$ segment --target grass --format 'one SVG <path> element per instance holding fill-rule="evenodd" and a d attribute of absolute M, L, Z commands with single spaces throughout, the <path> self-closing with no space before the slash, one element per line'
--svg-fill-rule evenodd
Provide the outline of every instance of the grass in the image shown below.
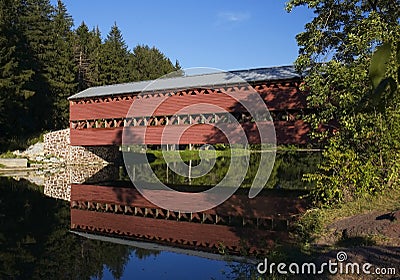
<path fill-rule="evenodd" d="M 157 159 L 161 159 L 167 162 L 174 162 L 181 159 L 184 161 L 205 159 L 209 159 L 221 157 L 226 157 L 245 156 L 250 154 L 249 150 L 243 149 L 228 149 L 224 150 L 200 150 L 202 151 L 196 150 L 182 150 L 172 151 L 150 150 L 146 151 L 147 154 L 151 154 Z"/>
<path fill-rule="evenodd" d="M 17 158 L 17 156 L 10 151 L 6 151 L 8 152 L 5 152 L 1 154 L 0 153 L 0 158 L 8 158 L 6 159 L 11 158 Z"/>
<path fill-rule="evenodd" d="M 9 151 L 20 150 L 24 150 L 28 148 L 30 146 L 39 142 L 43 142 L 44 140 L 44 135 L 48 132 L 42 132 L 42 133 L 29 136 L 12 137 L 12 138 L 0 142 L 0 151 L 4 151 L 8 150 Z"/>
<path fill-rule="evenodd" d="M 343 204 L 340 207 L 336 208 L 321 209 L 322 216 L 324 224 L 332 222 L 338 218 L 347 217 L 372 211 L 391 211 L 395 210 L 400 209 L 400 189 L 391 189 L 379 194 L 374 196 L 370 195 L 360 198 L 354 201 Z"/>
<path fill-rule="evenodd" d="M 388 212 L 400 209 L 400 189 L 391 189 L 375 196 L 371 195 L 365 196 L 351 202 L 346 203 L 330 208 L 316 208 L 308 210 L 299 220 L 295 227 L 294 232 L 304 248 L 306 248 L 318 238 L 322 237 L 325 235 L 330 234 L 325 230 L 327 226 L 337 220 L 356 215 L 376 211 Z M 367 237 L 360 237 L 360 240 L 341 240 L 338 245 L 362 244 L 375 244 L 380 243 L 386 238 L 383 236 L 372 236 Z"/>

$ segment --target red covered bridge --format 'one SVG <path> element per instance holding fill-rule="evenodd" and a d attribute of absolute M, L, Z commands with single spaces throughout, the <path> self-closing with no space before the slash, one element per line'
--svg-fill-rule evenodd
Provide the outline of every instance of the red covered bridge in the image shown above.
<path fill-rule="evenodd" d="M 276 240 L 287 240 L 288 225 L 294 217 L 304 210 L 306 205 L 305 201 L 298 198 L 299 192 L 293 191 L 266 190 L 260 195 L 251 199 L 243 193 L 237 193 L 220 205 L 207 211 L 186 213 L 167 210 L 159 207 L 146 200 L 137 190 L 128 187 L 71 184 L 71 229 L 91 233 L 109 236 L 115 236 L 127 239 L 132 239 L 178 247 L 211 252 L 217 252 L 221 244 L 225 246 L 225 253 L 234 254 L 241 254 L 248 250 L 250 254 L 266 254 Z M 168 196 L 169 191 L 161 190 L 153 190 L 154 194 L 163 197 Z"/>
<path fill-rule="evenodd" d="M 223 122 L 227 113 L 233 116 L 243 128 L 248 138 L 250 143 L 259 143 L 254 120 L 247 110 L 240 105 L 229 93 L 245 99 L 247 93 L 255 90 L 262 98 L 269 109 L 272 120 L 265 120 L 275 124 L 277 144 L 307 144 L 307 133 L 309 129 L 301 118 L 306 112 L 306 94 L 298 89 L 303 79 L 295 70 L 293 66 L 283 66 L 279 67 L 265 68 L 187 76 L 175 77 L 157 80 L 157 82 L 147 81 L 90 88 L 70 97 L 70 140 L 72 146 L 106 146 L 122 144 L 122 133 L 124 129 L 134 136 L 132 141 L 137 144 L 146 144 L 159 145 L 166 142 L 162 141 L 161 136 L 166 127 L 171 135 L 184 131 L 178 143 L 166 143 L 170 144 L 205 144 L 226 143 L 226 138 L 215 128 L 214 123 Z M 189 107 L 193 104 L 208 104 L 215 105 L 215 109 L 211 110 L 209 106 L 201 106 Z M 133 104 L 135 109 L 128 114 L 129 109 Z M 148 114 L 150 108 L 155 106 L 155 110 Z"/>

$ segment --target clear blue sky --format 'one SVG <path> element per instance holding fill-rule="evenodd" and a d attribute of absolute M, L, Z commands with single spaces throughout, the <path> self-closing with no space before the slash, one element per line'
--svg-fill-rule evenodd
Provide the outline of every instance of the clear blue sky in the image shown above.
<path fill-rule="evenodd" d="M 75 28 L 83 21 L 91 28 L 98 26 L 104 39 L 115 21 L 122 32 L 126 43 L 131 50 L 138 44 L 145 44 L 156 47 L 174 62 L 177 58 L 183 68 L 196 67 L 210 67 L 225 70 L 245 69 L 250 68 L 292 64 L 297 56 L 298 50 L 295 39 L 295 35 L 304 29 L 304 25 L 312 19 L 312 12 L 304 8 L 296 9 L 289 14 L 284 10 L 285 0 L 234 1 L 218 1 L 214 0 L 192 1 L 159 1 L 105 0 L 89 1 L 63 0 L 74 20 Z M 53 4 L 57 0 L 50 0 Z"/>

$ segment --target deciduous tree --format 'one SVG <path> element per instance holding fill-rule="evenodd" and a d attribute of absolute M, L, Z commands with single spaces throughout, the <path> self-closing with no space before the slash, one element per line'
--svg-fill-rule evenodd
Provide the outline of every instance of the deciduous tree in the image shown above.
<path fill-rule="evenodd" d="M 315 15 L 312 21 L 306 24 L 305 31 L 297 35 L 297 40 L 300 50 L 296 65 L 302 71 L 306 71 L 305 85 L 310 91 L 308 98 L 309 106 L 316 108 L 315 113 L 307 120 L 313 125 L 313 136 L 327 141 L 324 154 L 324 159 L 319 172 L 307 175 L 306 179 L 317 182 L 317 188 L 314 193 L 318 201 L 329 204 L 345 200 L 350 200 L 358 196 L 378 192 L 391 187 L 398 187 L 400 164 L 400 133 L 399 80 L 398 73 L 399 61 L 395 58 L 399 48 L 400 28 L 399 21 L 400 9 L 398 0 L 291 0 L 286 4 L 289 11 L 298 6 L 306 6 L 314 11 Z M 385 44 L 389 45 L 391 51 L 384 70 L 386 78 L 390 77 L 397 84 L 390 100 L 371 101 L 374 84 L 370 71 L 371 58 L 377 47 Z M 387 90 L 394 90 L 387 85 L 382 92 L 381 98 Z M 367 103 L 372 106 L 365 106 L 365 98 L 370 99 Z M 379 104 L 384 104 L 385 110 L 380 110 Z"/>

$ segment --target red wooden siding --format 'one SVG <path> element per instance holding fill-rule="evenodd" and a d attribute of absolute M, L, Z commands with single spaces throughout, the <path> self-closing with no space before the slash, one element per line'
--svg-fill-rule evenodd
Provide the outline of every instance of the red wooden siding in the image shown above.
<path fill-rule="evenodd" d="M 124 238 L 128 237 L 136 239 L 164 244 L 186 248 L 192 248 L 198 250 L 212 251 L 217 252 L 222 244 L 228 252 L 235 253 L 240 253 L 241 250 L 246 249 L 251 253 L 262 253 L 271 248 L 274 240 L 281 240 L 287 238 L 287 233 L 262 230 L 210 224 L 199 224 L 147 218 L 132 216 L 71 209 L 71 228 L 91 232 L 118 235 Z"/>
<path fill-rule="evenodd" d="M 306 207 L 306 201 L 299 199 L 295 194 L 291 194 L 280 195 L 271 193 L 264 196 L 259 195 L 251 199 L 246 195 L 242 194 L 234 194 L 227 200 L 220 205 L 203 213 L 216 214 L 222 216 L 238 216 L 250 218 L 275 218 L 286 219 L 303 211 Z M 79 201 L 105 203 L 124 205 L 135 207 L 154 208 L 160 208 L 147 200 L 134 188 L 128 188 L 91 185 L 71 184 L 71 201 Z M 162 190 L 151 190 L 153 196 L 163 197 L 168 196 L 168 191 Z"/>
<path fill-rule="evenodd" d="M 278 81 L 274 83 L 263 83 L 256 85 L 251 89 L 245 87 L 231 86 L 211 90 L 201 89 L 191 89 L 175 92 L 172 96 L 164 97 L 162 93 L 147 93 L 139 97 L 133 94 L 124 96 L 110 97 L 95 97 L 83 100 L 75 100 L 70 102 L 71 140 L 71 145 L 82 146 L 113 145 L 121 145 L 123 128 L 117 126 L 123 126 L 123 118 L 127 117 L 128 112 L 132 104 L 134 109 L 128 117 L 167 116 L 192 114 L 190 115 L 225 112 L 245 112 L 241 103 L 255 105 L 249 92 L 257 91 L 263 99 L 270 111 L 281 112 L 287 110 L 300 110 L 306 108 L 306 94 L 298 89 L 299 81 Z M 135 126 L 125 128 L 125 134 L 130 136 L 125 144 L 205 144 L 228 143 L 226 135 L 212 125 L 202 124 L 170 124 L 157 126 Z M 293 121 L 274 121 L 275 127 L 277 144 L 306 144 L 308 140 L 307 135 L 309 128 L 302 120 Z M 250 143 L 260 143 L 260 138 L 257 132 L 257 128 L 253 122 L 241 123 Z M 226 127 L 232 143 L 243 143 L 243 139 L 238 132 L 238 128 L 230 124 L 222 124 L 222 127 Z M 112 122 L 114 118 L 119 124 L 111 128 L 92 128 L 92 124 L 87 126 L 85 120 L 93 120 L 87 123 L 94 123 L 94 120 Z M 272 134 L 262 141 L 271 144 Z M 235 98 L 230 97 L 227 93 L 231 93 Z M 176 135 L 181 135 L 179 142 Z"/>
<path fill-rule="evenodd" d="M 215 126 L 206 124 L 197 124 L 195 125 L 183 125 L 151 126 L 147 127 L 143 126 L 125 128 L 125 136 L 130 135 L 125 140 L 125 144 L 152 144 L 156 145 L 165 144 L 205 144 L 228 143 L 226 136 L 218 129 Z M 116 145 L 121 145 L 122 141 L 123 127 L 117 128 L 100 128 L 78 129 L 71 129 L 71 145 L 79 146 Z M 301 120 L 290 122 L 282 121 L 274 122 L 277 140 L 277 144 L 304 144 L 308 142 L 307 134 L 310 128 Z M 255 123 L 243 123 L 241 125 L 247 136 L 248 143 L 260 143 L 258 130 Z M 243 143 L 244 140 L 238 132 L 240 129 L 233 124 L 221 124 L 221 127 L 226 127 L 226 131 L 231 140 L 230 144 L 237 143 Z M 272 133 L 267 139 L 263 139 L 264 143 L 273 143 Z M 179 139 L 176 136 L 182 135 Z M 270 132 L 274 132 L 271 127 Z M 264 124 L 269 125 L 266 121 Z"/>
<path fill-rule="evenodd" d="M 234 98 L 224 93 L 217 93 L 179 96 L 175 95 L 167 98 L 163 97 L 135 98 L 131 100 L 122 100 L 118 101 L 112 98 L 112 101 L 99 103 L 75 104 L 70 101 L 70 120 L 85 120 L 113 118 L 121 118 L 126 116 L 132 103 L 135 102 L 134 106 L 135 110 L 131 112 L 130 117 L 147 116 L 154 111 L 153 116 L 173 115 L 182 109 L 194 104 L 212 104 L 221 107 L 220 112 L 227 111 L 243 111 L 237 100 L 245 100 L 249 93 L 243 92 L 233 92 Z M 297 109 L 305 108 L 305 94 L 301 92 L 295 87 L 285 87 L 275 88 L 265 88 L 259 91 L 269 110 L 274 111 L 274 110 Z M 205 113 L 209 112 L 206 105 L 204 110 L 200 105 L 194 108 L 186 109 L 181 114 Z M 217 110 L 212 112 L 218 112 Z"/>

